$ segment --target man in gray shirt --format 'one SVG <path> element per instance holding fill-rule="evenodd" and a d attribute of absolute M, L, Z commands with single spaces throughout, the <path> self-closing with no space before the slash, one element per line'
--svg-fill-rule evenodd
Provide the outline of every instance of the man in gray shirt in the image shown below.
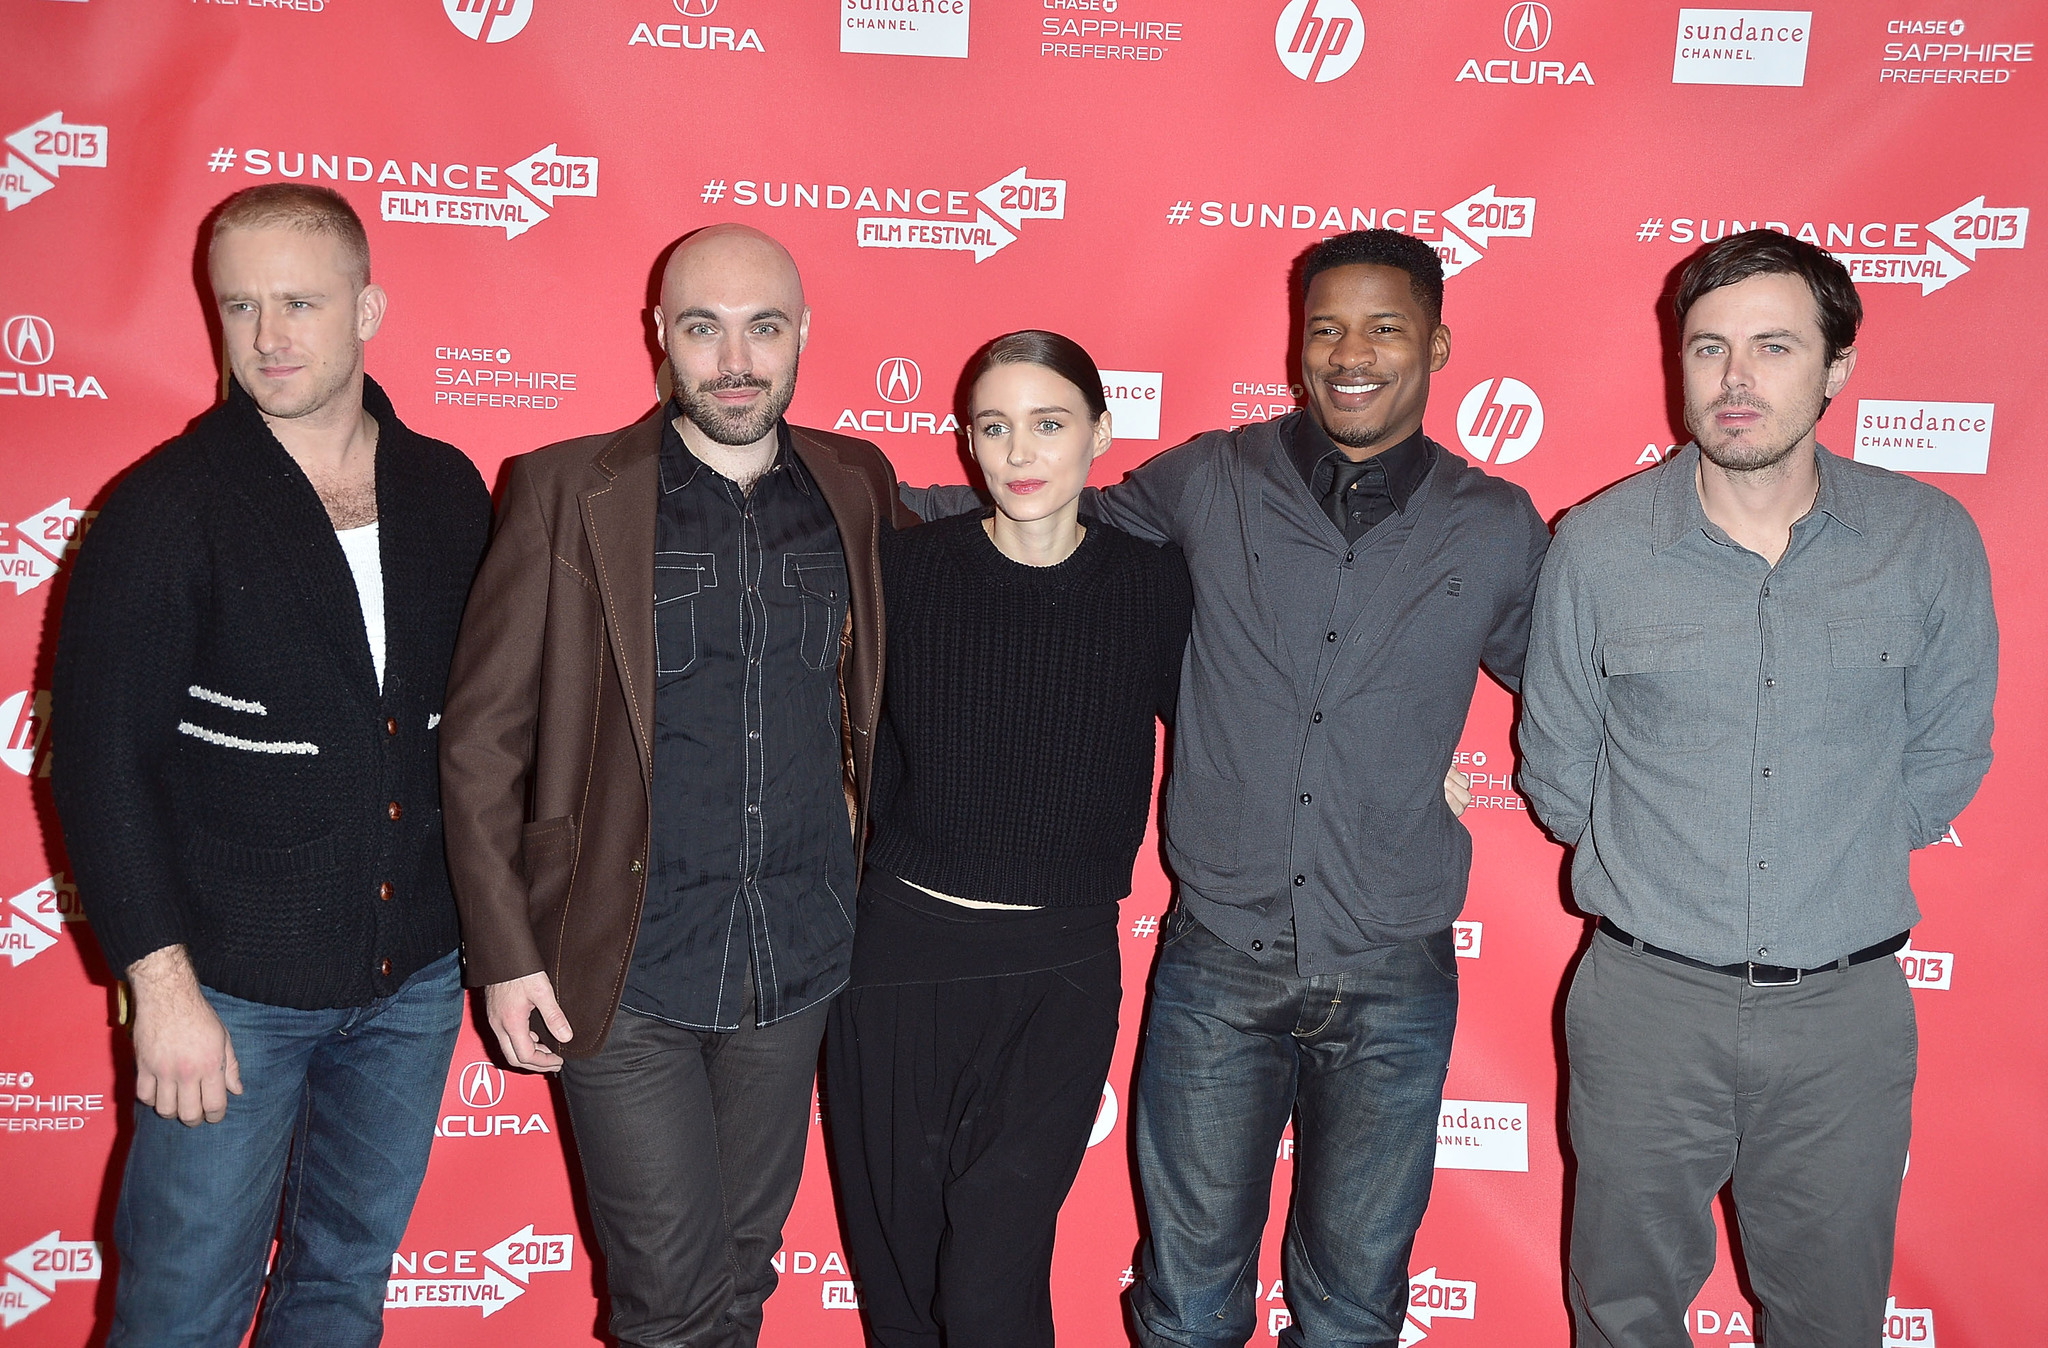
<path fill-rule="evenodd" d="M 1549 831 L 1572 847 L 1576 902 L 1601 922 L 1568 993 L 1569 1127 L 1578 1163 L 1568 1285 L 1580 1346 L 1686 1348 L 1685 1311 L 1714 1265 L 1713 1196 L 1731 1177 L 1765 1343 L 1813 1348 L 1878 1346 L 1910 1128 L 1917 1039 L 1912 998 L 1894 959 L 1919 915 L 1908 882 L 1908 852 L 1941 839 L 1988 768 L 1998 645 L 1984 547 L 1969 514 L 1939 489 L 1820 449 L 1814 426 L 1852 373 L 1861 306 L 1844 267 L 1817 247 L 1762 229 L 1715 243 L 1686 267 L 1676 297 L 1686 418 L 1694 444 L 1568 513 L 1544 564 L 1523 685 L 1521 786 Z"/>
<path fill-rule="evenodd" d="M 1523 489 L 1472 466 L 1422 434 L 1430 377 L 1450 359 L 1440 261 L 1429 245 L 1389 229 L 1326 238 L 1301 258 L 1301 357 L 1307 409 L 1272 422 L 1205 434 L 1144 464 L 1124 482 L 1084 497 L 1082 509 L 1150 542 L 1174 541 L 1185 553 L 1197 594 L 1165 792 L 1164 846 L 1177 880 L 1177 906 L 1163 929 L 1134 1101 L 1135 1152 L 1149 1226 L 1130 1306 L 1144 1348 L 1244 1344 L 1257 1327 L 1255 1260 L 1268 1215 L 1277 1147 L 1290 1116 L 1297 1120 L 1294 1202 L 1281 1262 L 1294 1320 L 1280 1342 L 1394 1348 L 1404 1327 L 1409 1252 L 1431 1191 L 1437 1122 L 1457 1012 L 1457 975 L 1451 928 L 1464 903 L 1473 840 L 1447 800 L 1463 783 L 1445 781 L 1482 665 L 1511 689 L 1519 682 L 1533 591 L 1549 532 Z M 972 507 L 965 487 L 905 493 L 926 517 Z"/>

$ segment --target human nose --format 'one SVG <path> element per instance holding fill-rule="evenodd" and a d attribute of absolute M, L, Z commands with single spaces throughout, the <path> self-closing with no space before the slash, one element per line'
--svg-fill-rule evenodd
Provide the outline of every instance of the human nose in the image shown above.
<path fill-rule="evenodd" d="M 1376 364 L 1378 351 L 1376 344 L 1362 334 L 1348 333 L 1333 346 L 1330 359 L 1332 364 L 1339 368 L 1369 368 Z"/>
<path fill-rule="evenodd" d="M 721 374 L 735 374 L 742 375 L 751 373 L 751 351 L 742 332 L 728 332 L 720 338 L 717 355 Z"/>
<path fill-rule="evenodd" d="M 284 350 L 289 346 L 289 338 L 284 329 L 280 313 L 267 305 L 258 305 L 256 311 L 253 344 L 255 350 L 268 356 Z"/>

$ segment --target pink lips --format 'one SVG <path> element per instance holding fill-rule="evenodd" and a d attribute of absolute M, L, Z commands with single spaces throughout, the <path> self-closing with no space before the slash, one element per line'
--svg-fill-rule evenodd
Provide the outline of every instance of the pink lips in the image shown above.
<path fill-rule="evenodd" d="M 1009 482 L 1004 485 L 1009 492 L 1021 495 L 1034 493 L 1046 485 L 1045 480 L 1029 479 L 1022 479 Z"/>

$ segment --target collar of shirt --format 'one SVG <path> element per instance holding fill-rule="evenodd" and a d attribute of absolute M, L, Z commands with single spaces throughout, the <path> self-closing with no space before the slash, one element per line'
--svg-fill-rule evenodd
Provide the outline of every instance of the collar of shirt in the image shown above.
<path fill-rule="evenodd" d="M 1311 413 L 1302 412 L 1286 442 L 1288 452 L 1313 497 L 1320 501 L 1326 492 L 1334 472 L 1334 459 L 1345 452 L 1333 441 Z M 1384 491 L 1401 513 L 1427 474 L 1430 461 L 1428 442 L 1420 428 L 1414 434 L 1370 459 L 1380 466 L 1384 474 Z"/>
<path fill-rule="evenodd" d="M 1697 487 L 1701 453 L 1696 443 L 1690 443 L 1661 470 L 1666 474 L 1658 483 L 1652 504 L 1651 541 L 1653 555 L 1661 552 L 1694 532 L 1702 532 L 1715 541 L 1728 542 L 1726 534 L 1707 517 Z M 1831 469 L 1836 456 L 1817 444 L 1814 452 L 1820 483 L 1813 507 L 1803 519 L 1825 515 L 1860 537 L 1864 533 L 1864 503 L 1852 475 Z"/>
<path fill-rule="evenodd" d="M 686 487 L 704 471 L 719 476 L 690 451 L 677 428 L 677 422 L 684 416 L 680 403 L 673 399 L 666 406 L 659 459 L 661 488 L 665 495 Z M 761 481 L 766 481 L 778 474 L 784 474 L 808 496 L 813 490 L 809 474 L 794 451 L 790 431 L 786 421 L 777 422 L 777 451 L 775 459 Z"/>

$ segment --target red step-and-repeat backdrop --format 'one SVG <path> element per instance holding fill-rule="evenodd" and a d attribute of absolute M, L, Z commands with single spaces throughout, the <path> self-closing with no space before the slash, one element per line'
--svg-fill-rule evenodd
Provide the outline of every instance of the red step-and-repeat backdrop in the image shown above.
<path fill-rule="evenodd" d="M 114 1286 L 109 1224 L 133 1075 L 48 804 L 50 648 L 70 558 L 110 480 L 206 407 L 218 383 L 195 227 L 229 191 L 280 178 L 332 185 L 364 215 L 391 312 L 367 359 L 410 423 L 465 448 L 491 480 L 505 456 L 636 419 L 653 399 L 648 309 L 657 254 L 690 228 L 737 219 L 784 239 L 804 269 L 815 319 L 793 418 L 874 438 L 911 482 L 964 480 L 952 396 L 967 353 L 994 333 L 1043 325 L 1084 342 L 1111 384 L 1118 439 L 1100 481 L 1203 429 L 1278 417 L 1294 407 L 1287 263 L 1323 234 L 1377 224 L 1428 239 L 1444 256 L 1454 348 L 1426 421 L 1435 439 L 1527 488 L 1550 517 L 1682 443 L 1659 303 L 1675 265 L 1703 242 L 1759 224 L 1828 246 L 1850 266 L 1869 309 L 1857 374 L 1821 426 L 1835 451 L 1923 476 L 1967 504 L 1987 537 L 2006 640 L 1996 762 L 1977 800 L 1913 869 L 1926 918 L 1900 959 L 1918 992 L 1922 1076 L 1884 1345 L 1959 1348 L 2036 1340 L 2048 1088 L 2036 958 L 2045 945 L 2036 815 L 2047 792 L 2040 519 L 2048 503 L 2048 418 L 2035 349 L 2048 278 L 2030 210 L 2048 204 L 2048 12 L 2032 0 L 1826 2 L 1809 9 L 1688 9 L 1633 0 L 811 0 L 7 0 L 0 33 L 0 717 L 0 1345 L 95 1342 Z M 1560 894 L 1562 851 L 1542 837 L 1513 786 L 1512 699 L 1484 680 L 1458 755 L 1476 782 L 1472 898 L 1457 932 L 1465 1003 L 1442 1119 L 1435 1198 L 1416 1246 L 1406 1344 L 1563 1345 L 1560 988 L 1585 931 Z M 597 1334 L 601 1269 L 569 1182 L 570 1146 L 548 1081 L 503 1070 L 468 1029 L 450 1066 L 430 1172 L 388 1285 L 393 1344 L 569 1344 Z M 1135 1030 L 1168 885 L 1149 846 L 1124 911 L 1125 1031 L 1059 1242 L 1054 1291 L 1063 1343 L 1117 1345 L 1137 1228 L 1126 1131 Z M 815 1134 L 764 1335 L 770 1345 L 857 1344 L 856 1299 Z M 1750 1344 L 1757 1316 L 1725 1250 L 1688 1323 L 1699 1346 Z M 1259 1260 L 1259 1343 L 1287 1324 L 1277 1226 L 1291 1182 L 1290 1139 L 1275 1158 L 1275 1224 Z"/>

